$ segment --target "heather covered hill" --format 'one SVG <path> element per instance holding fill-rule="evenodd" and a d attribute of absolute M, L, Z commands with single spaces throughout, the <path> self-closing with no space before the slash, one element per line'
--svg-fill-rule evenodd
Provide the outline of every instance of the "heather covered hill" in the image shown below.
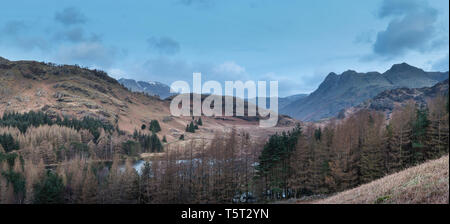
<path fill-rule="evenodd" d="M 189 117 L 177 117 L 171 116 L 169 107 L 171 99 L 163 100 L 156 96 L 152 96 L 146 93 L 132 92 L 118 81 L 110 77 L 103 71 L 88 69 L 73 65 L 61 65 L 32 61 L 10 61 L 0 57 L 0 116 L 6 112 L 16 112 L 41 111 L 53 118 L 60 117 L 79 118 L 90 117 L 101 121 L 130 134 L 144 126 L 148 126 L 152 120 L 158 120 L 162 130 L 159 134 L 161 138 L 165 135 L 169 142 L 178 141 L 179 137 L 184 134 L 186 126 L 193 119 Z M 204 126 L 194 134 L 185 134 L 186 139 L 193 138 L 202 138 L 211 139 L 215 132 L 230 131 L 232 126 L 247 128 L 253 128 L 258 125 L 257 121 L 245 117 L 237 118 L 219 119 L 204 117 Z M 267 136 L 280 130 L 257 130 L 254 135 Z M 150 133 L 146 128 L 143 132 Z"/>
<path fill-rule="evenodd" d="M 380 93 L 374 97 L 370 99 L 365 101 L 357 106 L 348 108 L 340 112 L 338 116 L 340 118 L 348 117 L 350 114 L 363 109 L 367 109 L 379 111 L 384 112 L 389 116 L 396 106 L 403 106 L 409 101 L 413 101 L 421 107 L 427 106 L 429 99 L 434 98 L 438 96 L 448 96 L 449 86 L 449 79 L 442 81 L 431 87 L 413 88 L 402 88 L 387 90 Z"/>
<path fill-rule="evenodd" d="M 447 155 L 439 159 L 430 161 L 425 163 L 382 178 L 350 190 L 339 193 L 334 196 L 319 201 L 316 203 L 333 204 L 420 204 L 449 204 L 449 156 Z"/>
<path fill-rule="evenodd" d="M 3 58 L 0 63 L 0 84 L 1 88 L 0 115 L 8 111 L 23 112 L 41 110 L 53 117 L 71 117 L 82 118 L 87 116 L 97 119 L 131 133 L 143 123 L 150 123 L 150 118 L 160 120 L 169 115 L 168 103 L 158 98 L 130 92 L 118 82 L 102 71 L 83 68 L 71 65 L 57 65 L 32 61 L 10 61 Z"/>
<path fill-rule="evenodd" d="M 349 70 L 339 75 L 334 73 L 330 73 L 321 84 L 318 89 L 305 98 L 294 101 L 281 109 L 280 113 L 286 114 L 297 119 L 304 121 L 316 121 L 325 118 L 334 117 L 343 109 L 355 106 L 369 99 L 386 90 L 401 88 L 413 88 L 430 87 L 441 81 L 448 79 L 448 72 L 426 72 L 421 69 L 403 63 L 394 65 L 384 73 L 373 72 L 363 73 L 359 73 L 353 70 Z"/>

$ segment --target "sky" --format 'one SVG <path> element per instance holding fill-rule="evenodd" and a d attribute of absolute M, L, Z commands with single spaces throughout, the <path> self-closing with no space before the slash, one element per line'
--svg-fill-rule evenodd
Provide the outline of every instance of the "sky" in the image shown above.
<path fill-rule="evenodd" d="M 33 60 L 65 64 L 77 64 L 84 67 L 102 69 L 115 78 L 129 78 L 145 81 L 158 81 L 169 85 L 178 80 L 192 82 L 192 72 L 201 72 L 203 80 L 230 81 L 243 80 L 277 80 L 279 84 L 279 96 L 313 92 L 330 72 L 341 73 L 349 69 L 361 72 L 377 71 L 384 72 L 394 64 L 404 62 L 428 71 L 449 71 L 449 0 L 323 0 L 319 1 L 231 0 L 226 1 L 212 0 L 111 1 L 104 0 L 92 1 L 76 1 L 52 0 L 31 1 L 17 0 L 3 2 L 0 11 L 0 56 L 12 60 Z"/>

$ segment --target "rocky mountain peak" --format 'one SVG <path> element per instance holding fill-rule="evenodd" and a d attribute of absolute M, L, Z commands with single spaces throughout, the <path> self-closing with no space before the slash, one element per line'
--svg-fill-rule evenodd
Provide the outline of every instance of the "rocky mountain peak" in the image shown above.
<path fill-rule="evenodd" d="M 409 72 L 424 72 L 423 70 L 416 67 L 410 65 L 404 62 L 399 64 L 395 64 L 385 73 L 392 73 Z"/>
<path fill-rule="evenodd" d="M 408 88 L 415 88 L 430 87 L 441 81 L 448 79 L 448 73 L 436 72 L 428 72 L 405 63 L 400 63 L 392 66 L 389 70 L 382 74 L 378 72 L 359 73 L 353 70 L 348 70 L 339 75 L 335 73 L 330 73 L 320 85 L 318 89 L 306 97 L 288 104 L 280 110 L 280 112 L 303 121 L 316 121 L 325 118 L 336 116 L 340 110 L 357 105 L 362 102 L 373 97 L 386 90 L 405 87 Z"/>

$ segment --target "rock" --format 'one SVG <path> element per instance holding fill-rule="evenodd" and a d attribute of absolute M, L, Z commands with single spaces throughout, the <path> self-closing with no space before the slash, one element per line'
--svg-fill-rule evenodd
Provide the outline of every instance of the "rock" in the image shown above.
<path fill-rule="evenodd" d="M 89 109 L 101 109 L 102 107 L 96 104 L 84 103 L 82 104 Z"/>
<path fill-rule="evenodd" d="M 131 101 L 131 100 L 128 96 L 125 98 L 125 102 L 126 101 L 129 103 L 133 103 L 133 101 Z"/>
<path fill-rule="evenodd" d="M 172 116 L 166 116 L 164 117 L 163 117 L 162 121 L 165 123 L 169 122 L 173 120 Z"/>
<path fill-rule="evenodd" d="M 54 98 L 58 98 L 67 97 L 70 96 L 64 93 L 59 92 L 55 92 L 53 96 Z"/>
<path fill-rule="evenodd" d="M 38 89 L 35 95 L 39 97 L 41 97 L 47 94 L 46 91 L 45 91 L 42 89 Z"/>

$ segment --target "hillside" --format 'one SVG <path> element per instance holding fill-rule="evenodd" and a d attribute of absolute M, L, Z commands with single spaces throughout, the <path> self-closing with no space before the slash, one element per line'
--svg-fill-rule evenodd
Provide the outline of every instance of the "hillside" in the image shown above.
<path fill-rule="evenodd" d="M 419 204 L 423 203 L 430 204 L 449 204 L 449 156 L 447 155 L 439 159 L 431 161 L 382 178 L 356 188 L 343 192 L 331 197 L 319 201 L 316 203 L 327 204 L 372 204 L 376 203 L 391 204 Z"/>
<path fill-rule="evenodd" d="M 449 86 L 449 79 L 442 81 L 431 87 L 415 88 L 402 88 L 387 90 L 380 93 L 374 97 L 370 99 L 365 101 L 357 106 L 348 108 L 339 113 L 338 117 L 342 118 L 347 117 L 352 114 L 359 110 L 366 109 L 378 111 L 386 113 L 389 116 L 392 112 L 396 106 L 403 106 L 407 101 L 411 100 L 415 102 L 420 106 L 424 106 L 427 104 L 427 100 L 435 97 L 439 95 L 448 96 Z"/>
<path fill-rule="evenodd" d="M 409 88 L 413 88 L 430 87 L 441 81 L 448 79 L 448 72 L 443 73 L 439 72 L 426 72 L 421 69 L 403 63 L 394 65 L 384 73 L 373 72 L 363 73 L 359 73 L 355 71 L 349 70 L 339 75 L 331 72 L 320 85 L 318 89 L 305 98 L 295 101 L 280 109 L 280 113 L 285 114 L 303 121 L 316 121 L 321 119 L 335 116 L 343 109 L 355 106 L 369 99 L 386 90 L 395 89 L 404 87 Z"/>
<path fill-rule="evenodd" d="M 130 134 L 136 129 L 140 130 L 143 123 L 149 125 L 151 120 L 158 120 L 161 125 L 162 130 L 159 134 L 161 138 L 165 134 L 169 142 L 176 141 L 185 131 L 186 126 L 191 121 L 191 117 L 172 117 L 169 110 L 170 100 L 162 100 L 158 97 L 149 96 L 145 94 L 132 92 L 102 71 L 92 70 L 71 65 L 61 65 L 32 61 L 10 61 L 0 57 L 0 116 L 9 111 L 22 112 L 41 110 L 53 117 L 73 117 L 78 118 L 91 117 L 112 125 Z M 230 131 L 232 127 L 253 130 L 254 136 L 266 136 L 279 130 L 255 129 L 258 123 L 253 120 L 238 118 L 219 119 L 203 117 L 204 126 L 194 134 L 186 134 L 186 139 L 193 138 L 202 138 L 211 139 L 216 132 Z"/>
<path fill-rule="evenodd" d="M 95 118 L 119 127 L 122 130 L 132 133 L 135 128 L 140 127 L 142 123 L 148 123 L 152 119 L 160 120 L 169 115 L 168 102 L 163 101 L 156 97 L 151 97 L 130 92 L 115 80 L 102 71 L 92 70 L 69 65 L 57 65 L 32 61 L 9 61 L 3 58 L 0 62 L 0 83 L 1 89 L 0 114 L 9 111 L 24 112 L 34 110 L 41 110 L 52 116 L 64 116 L 81 118 L 87 116 Z M 163 124 L 163 126 L 177 127 L 177 120 L 169 124 Z M 185 124 L 179 123 L 179 128 L 183 128 Z"/>
<path fill-rule="evenodd" d="M 307 94 L 295 94 L 297 95 L 293 95 L 285 97 L 280 97 L 278 101 L 278 105 L 280 109 L 278 110 L 280 110 L 291 103 L 298 100 L 306 98 L 309 95 Z M 266 104 L 269 105 L 270 105 L 270 103 Z"/>

